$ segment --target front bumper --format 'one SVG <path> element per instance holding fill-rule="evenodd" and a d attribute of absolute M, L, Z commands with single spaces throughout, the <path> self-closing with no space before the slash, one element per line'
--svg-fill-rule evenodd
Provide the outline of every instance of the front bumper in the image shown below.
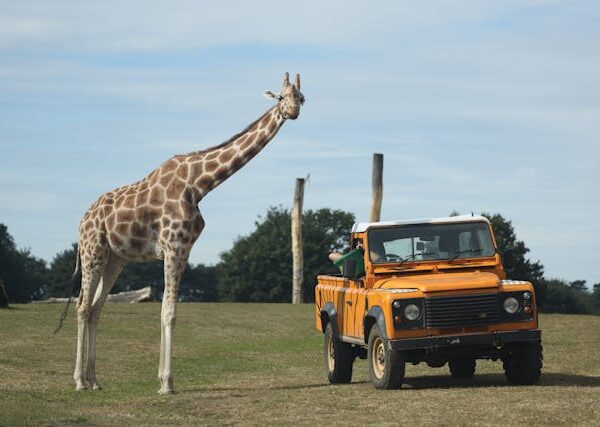
<path fill-rule="evenodd" d="M 498 347 L 508 343 L 523 342 L 540 342 L 541 338 L 541 330 L 520 330 L 518 331 L 497 332 L 493 333 L 446 336 L 430 337 L 389 340 L 388 345 L 390 349 L 397 350 L 430 349 L 449 348 L 465 346 L 486 346 L 486 345 Z"/>

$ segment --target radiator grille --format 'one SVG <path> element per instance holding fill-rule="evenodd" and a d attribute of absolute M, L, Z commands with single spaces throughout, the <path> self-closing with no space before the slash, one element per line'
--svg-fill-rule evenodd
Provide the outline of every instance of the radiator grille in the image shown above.
<path fill-rule="evenodd" d="M 446 328 L 463 326 L 484 325 L 498 322 L 499 316 L 498 294 L 479 294 L 475 295 L 471 295 L 436 297 L 425 298 L 425 307 L 426 323 L 427 327 L 442 328 Z"/>

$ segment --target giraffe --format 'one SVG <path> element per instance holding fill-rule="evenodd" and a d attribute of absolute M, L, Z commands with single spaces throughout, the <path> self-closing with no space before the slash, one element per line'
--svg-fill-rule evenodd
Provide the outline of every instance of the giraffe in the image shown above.
<path fill-rule="evenodd" d="M 208 149 L 175 156 L 167 160 L 143 179 L 135 183 L 115 189 L 100 196 L 84 215 L 79 227 L 78 254 L 74 281 L 80 280 L 81 287 L 76 306 L 78 326 L 76 360 L 74 375 L 76 390 L 85 390 L 87 383 L 94 390 L 100 389 L 95 370 L 97 325 L 102 308 L 110 291 L 127 262 L 146 262 L 158 259 L 164 259 L 164 291 L 161 310 L 161 334 L 158 376 L 160 383 L 159 394 L 174 393 L 172 365 L 173 337 L 179 283 L 186 267 L 191 248 L 200 235 L 205 225 L 197 205 L 200 200 L 254 157 L 276 134 L 287 119 L 297 119 L 304 97 L 300 90 L 300 77 L 298 73 L 292 85 L 286 72 L 282 90 L 279 94 L 267 91 L 265 95 L 276 100 L 276 104 L 241 132 L 222 144 Z M 85 374 L 83 369 L 86 334 L 87 338 L 87 360 Z"/>

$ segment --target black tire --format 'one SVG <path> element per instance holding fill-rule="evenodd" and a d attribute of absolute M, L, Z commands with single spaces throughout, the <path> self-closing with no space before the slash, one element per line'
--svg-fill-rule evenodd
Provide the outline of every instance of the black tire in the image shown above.
<path fill-rule="evenodd" d="M 352 375 L 354 356 L 352 350 L 351 345 L 335 339 L 333 335 L 331 323 L 328 323 L 324 336 L 324 356 L 325 368 L 329 382 L 335 384 L 350 383 Z"/>
<path fill-rule="evenodd" d="M 543 365 L 543 351 L 541 343 L 521 343 L 510 347 L 507 354 L 503 360 L 503 365 L 507 379 L 510 383 L 518 385 L 528 385 L 535 384 L 538 380 L 541 374 L 541 370 Z"/>
<path fill-rule="evenodd" d="M 474 375 L 476 367 L 476 360 L 471 358 L 462 358 L 458 359 L 451 359 L 449 362 L 449 369 L 452 377 L 457 379 L 464 378 L 472 378 Z"/>
<path fill-rule="evenodd" d="M 400 388 L 404 379 L 406 355 L 403 351 L 388 349 L 387 341 L 381 334 L 378 325 L 374 324 L 371 329 L 369 336 L 368 353 L 367 357 L 370 377 L 373 384 L 376 389 L 395 389 Z"/>

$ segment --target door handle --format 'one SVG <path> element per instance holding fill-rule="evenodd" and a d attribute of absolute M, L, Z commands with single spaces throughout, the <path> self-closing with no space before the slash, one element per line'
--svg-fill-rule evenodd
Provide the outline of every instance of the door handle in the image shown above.
<path fill-rule="evenodd" d="M 352 301 L 348 300 L 347 299 L 346 304 L 351 305 L 352 305 Z"/>

